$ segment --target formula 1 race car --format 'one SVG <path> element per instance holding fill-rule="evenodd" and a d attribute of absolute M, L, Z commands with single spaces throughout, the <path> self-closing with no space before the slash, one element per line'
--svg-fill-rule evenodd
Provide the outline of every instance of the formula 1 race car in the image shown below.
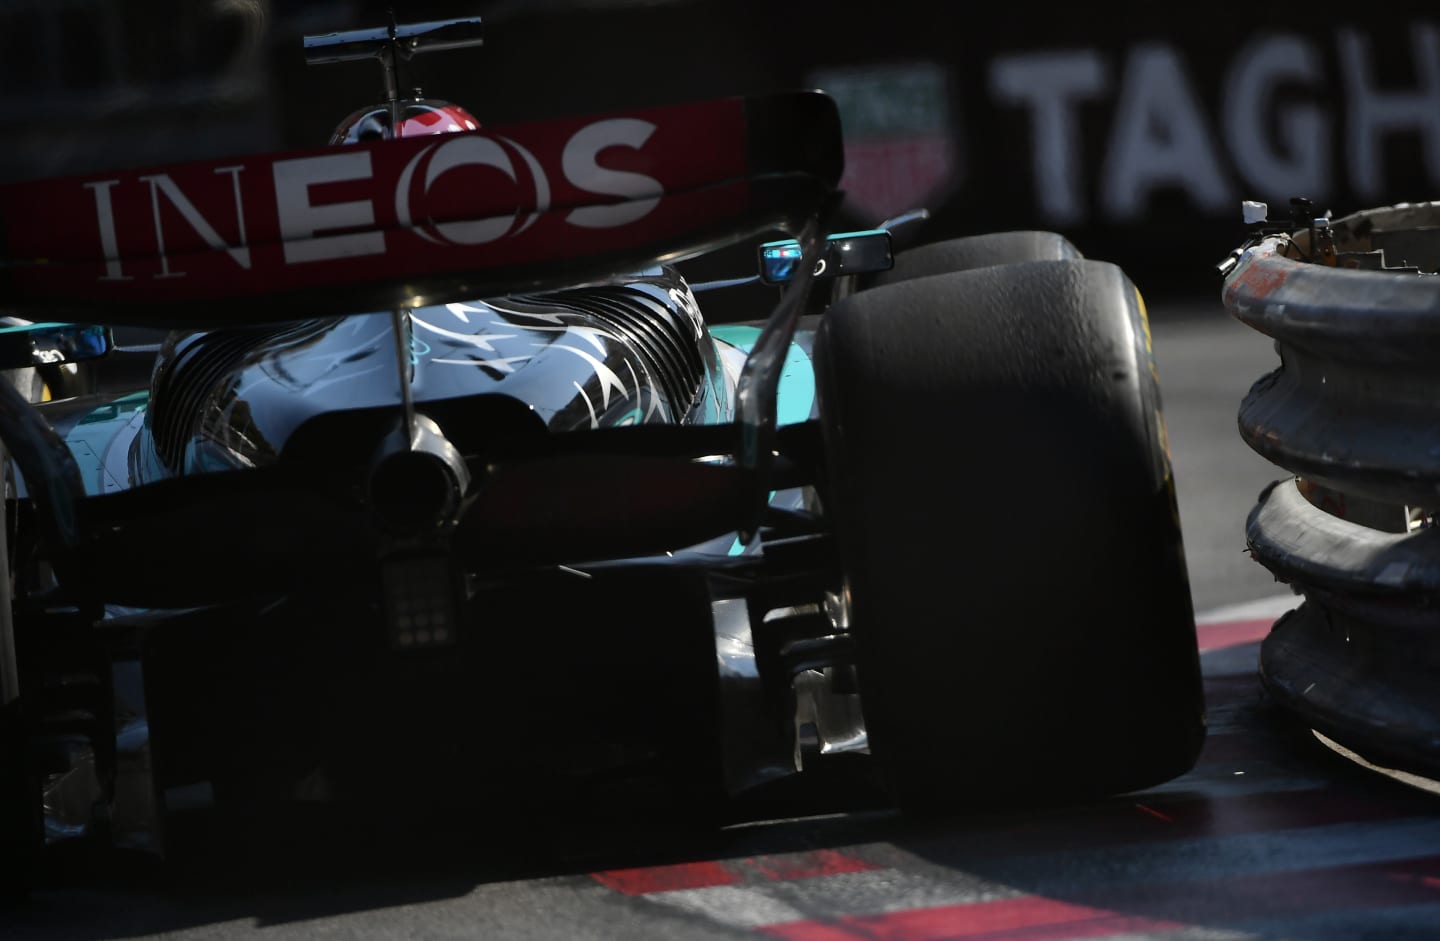
<path fill-rule="evenodd" d="M 475 794 L 597 800 L 615 780 L 659 781 L 657 807 L 741 806 L 778 780 L 860 761 L 903 809 L 946 812 L 968 802 L 1095 796 L 1146 787 L 1186 771 L 1205 730 L 1193 620 L 1145 306 L 1126 275 L 1047 232 L 987 234 L 892 253 L 889 228 L 826 235 L 842 164 L 838 112 L 823 93 L 781 94 L 485 128 L 456 106 L 401 96 L 395 69 L 413 54 L 474 45 L 477 21 L 456 20 L 306 38 L 311 62 L 378 58 L 389 98 L 346 119 L 330 148 L 21 184 L 0 188 L 5 265 L 0 304 L 20 321 L 0 332 L 0 434 L 8 470 L 0 635 L 0 823 L 8 884 L 21 884 L 40 846 L 83 834 L 154 847 L 166 816 L 188 802 L 251 808 L 304 800 L 412 805 L 420 774 Z M 711 326 L 676 261 L 748 240 L 780 301 L 752 322 Z M 84 394 L 57 396 L 58 370 L 74 384 L 113 357 L 108 329 L 90 325 L 167 327 L 146 389 L 95 380 Z"/>

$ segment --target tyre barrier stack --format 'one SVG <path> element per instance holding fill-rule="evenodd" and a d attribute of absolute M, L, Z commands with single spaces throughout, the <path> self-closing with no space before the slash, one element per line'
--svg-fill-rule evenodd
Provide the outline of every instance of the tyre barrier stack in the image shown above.
<path fill-rule="evenodd" d="M 1255 382 L 1239 409 L 1240 434 L 1252 449 L 1296 476 L 1269 485 L 1247 519 L 1247 542 L 1254 558 L 1305 598 L 1303 605 L 1277 623 L 1261 647 L 1260 674 L 1270 694 L 1320 732 L 1378 764 L 1440 778 L 1440 483 L 1440 239 L 1440 201 L 1373 209 L 1290 233 L 1265 234 L 1239 251 L 1225 264 L 1224 304 L 1233 317 L 1274 339 L 1282 366 Z"/>

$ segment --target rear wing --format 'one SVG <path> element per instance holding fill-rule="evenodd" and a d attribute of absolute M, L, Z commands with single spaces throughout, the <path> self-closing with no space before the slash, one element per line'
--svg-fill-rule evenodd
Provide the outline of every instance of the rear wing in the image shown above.
<path fill-rule="evenodd" d="M 839 118 L 832 100 L 809 91 L 569 118 L 473 131 L 0 186 L 0 309 L 26 318 L 180 327 L 263 322 L 407 307 L 578 283 L 688 256 L 773 230 L 797 231 L 825 205 L 843 170 Z"/>

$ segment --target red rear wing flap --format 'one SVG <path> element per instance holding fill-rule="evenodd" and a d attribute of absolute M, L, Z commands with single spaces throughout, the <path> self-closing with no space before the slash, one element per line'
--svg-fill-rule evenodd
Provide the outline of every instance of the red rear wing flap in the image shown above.
<path fill-rule="evenodd" d="M 6 312 L 118 324 L 197 326 L 277 320 L 408 306 L 574 283 L 688 255 L 777 228 L 794 230 L 819 208 L 838 182 L 842 166 L 839 120 L 832 101 L 818 93 L 793 93 L 538 122 L 476 131 L 0 186 L 0 305 Z"/>

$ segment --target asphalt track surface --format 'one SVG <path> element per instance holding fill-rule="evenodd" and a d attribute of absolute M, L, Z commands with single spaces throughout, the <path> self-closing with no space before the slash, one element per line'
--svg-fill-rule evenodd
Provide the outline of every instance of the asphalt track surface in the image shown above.
<path fill-rule="evenodd" d="M 40 892 L 29 914 L 0 921 L 0 939 L 225 939 L 253 935 L 269 939 L 645 939 L 770 937 L 796 941 L 998 939 L 1355 939 L 1440 937 L 1440 804 L 1435 796 L 1360 769 L 1330 752 L 1268 704 L 1254 675 L 1256 642 L 1287 603 L 1283 591 L 1243 553 L 1243 519 L 1261 486 L 1279 474 L 1246 450 L 1234 433 L 1234 411 L 1248 384 L 1276 362 L 1268 342 L 1227 320 L 1215 301 L 1152 302 L 1154 330 L 1196 600 L 1211 725 L 1208 743 L 1194 772 L 1151 791 L 1076 806 L 1057 791 L 1054 806 L 1036 810 L 982 811 L 948 820 L 907 820 L 883 810 L 785 821 L 697 836 L 606 823 L 550 825 L 542 820 L 508 832 L 503 810 L 471 803 L 441 768 L 418 770 L 413 800 L 450 806 L 471 835 L 442 851 L 413 851 L 348 827 L 340 854 L 281 842 L 256 855 L 228 854 L 162 875 L 132 864 L 100 873 L 78 872 L 70 885 Z"/>

